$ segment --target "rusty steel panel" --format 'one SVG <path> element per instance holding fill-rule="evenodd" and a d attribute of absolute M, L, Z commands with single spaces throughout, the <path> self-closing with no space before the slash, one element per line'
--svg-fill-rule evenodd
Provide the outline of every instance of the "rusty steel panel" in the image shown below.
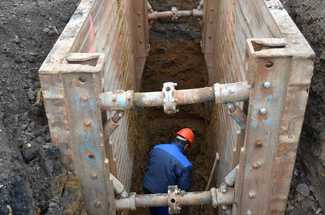
<path fill-rule="evenodd" d="M 69 121 L 69 125 L 71 137 L 71 143 L 72 155 L 75 171 L 80 180 L 84 196 L 86 208 L 89 214 L 115 214 L 115 208 L 113 199 L 114 197 L 113 188 L 109 176 L 109 161 L 106 157 L 105 147 L 103 133 L 102 118 L 102 114 L 97 97 L 101 91 L 101 78 L 100 71 L 94 72 L 80 71 L 76 68 L 72 71 L 66 71 L 62 74 L 66 105 Z M 77 65 L 82 69 L 83 65 Z"/>
<path fill-rule="evenodd" d="M 246 17 L 241 13 L 239 1 L 233 0 L 222 0 L 220 1 L 206 0 L 205 3 L 207 2 L 205 9 L 206 13 L 215 13 L 213 22 L 214 30 L 210 33 L 215 41 L 215 43 L 208 47 L 212 50 L 210 54 L 205 52 L 205 58 L 208 65 L 209 79 L 210 83 L 216 83 L 214 82 L 225 83 L 243 81 L 245 80 L 244 67 L 244 55 L 239 54 L 245 50 L 245 46 L 238 45 L 238 41 L 241 41 L 243 33 L 248 31 L 245 25 L 242 25 Z M 240 148 L 243 143 L 243 133 L 230 116 L 229 116 L 227 107 L 223 105 L 218 105 L 216 104 L 213 109 L 210 127 L 210 138 L 217 141 L 211 142 L 211 147 L 218 151 L 220 155 L 220 163 L 218 166 L 217 175 L 218 183 L 222 182 L 224 176 L 233 168 L 238 164 Z M 209 23 L 205 20 L 204 24 L 206 29 Z M 212 9 L 209 5 L 213 5 Z"/>
<path fill-rule="evenodd" d="M 131 0 L 131 5 L 129 13 L 131 24 L 131 32 L 133 36 L 132 40 L 133 44 L 133 48 L 135 55 L 135 59 L 137 63 L 135 64 L 136 80 L 136 88 L 139 89 L 141 85 L 141 81 L 146 58 L 148 54 L 150 48 L 149 41 L 149 34 L 148 11 L 148 7 L 147 0 Z"/>
<path fill-rule="evenodd" d="M 298 29 L 284 8 L 279 0 L 223 0 L 219 1 L 205 0 L 205 13 L 203 39 L 203 52 L 206 47 L 206 33 L 209 23 L 207 18 L 208 16 L 209 5 L 217 2 L 215 20 L 215 30 L 211 33 L 216 40 L 213 46 L 215 50 L 210 53 L 205 53 L 205 58 L 208 65 L 209 75 L 209 79 L 211 83 L 218 82 L 225 82 L 246 81 L 251 82 L 255 80 L 255 76 L 245 68 L 246 43 L 248 38 L 285 38 L 289 48 L 284 52 L 272 53 L 283 57 L 288 55 L 292 56 L 292 67 L 288 68 L 289 78 L 281 121 L 280 125 L 279 142 L 276 146 L 274 158 L 274 167 L 272 171 L 273 188 L 269 211 L 273 214 L 283 214 L 285 209 L 290 186 L 291 178 L 295 160 L 297 147 L 302 126 L 303 119 L 313 67 L 312 59 L 314 54 L 308 43 Z M 227 111 L 223 105 L 215 105 L 211 118 L 210 129 L 210 139 L 218 141 L 211 143 L 211 147 L 212 151 L 217 150 L 220 154 L 220 163 L 217 170 L 218 182 L 222 182 L 224 174 L 230 170 L 238 162 L 240 155 L 240 148 L 243 144 L 244 132 L 238 129 L 228 115 Z M 264 56 L 268 57 L 272 54 L 265 51 Z M 240 190 L 240 186 L 236 189 Z"/>
<path fill-rule="evenodd" d="M 70 170 L 74 170 L 73 169 L 71 154 L 71 148 L 69 143 L 70 141 L 68 121 L 66 112 L 65 108 L 64 95 L 61 76 L 58 74 L 40 74 L 40 80 L 42 84 L 42 93 L 46 110 L 47 117 L 50 130 L 51 139 L 52 143 L 58 147 L 62 155 L 62 160 L 66 168 Z"/>
<path fill-rule="evenodd" d="M 217 29 L 217 22 L 216 17 L 217 17 L 218 1 L 208 0 L 204 2 L 204 6 L 203 10 L 204 10 L 203 22 L 205 23 L 202 34 L 203 34 L 202 39 L 202 49 L 205 54 L 214 54 L 214 49 L 217 38 L 215 37 L 215 33 Z"/>
<path fill-rule="evenodd" d="M 148 41 L 147 32 L 148 34 L 146 14 L 146 1 L 142 0 L 129 1 L 123 0 L 116 5 L 117 10 L 113 13 L 111 19 L 115 21 L 112 23 L 111 28 L 106 29 L 112 33 L 107 34 L 109 38 L 104 46 L 107 51 L 106 63 L 104 73 L 104 82 L 103 87 L 105 91 L 112 91 L 120 89 L 136 89 L 138 83 L 142 76 L 142 71 L 147 53 Z M 131 181 L 134 156 L 132 145 L 134 140 L 133 138 L 135 129 L 135 122 L 132 118 L 132 113 L 126 112 L 118 127 L 109 138 L 109 144 L 111 151 L 110 156 L 113 161 L 111 165 L 116 172 L 118 179 L 122 181 L 128 191 L 131 186 Z M 109 112 L 107 114 L 109 118 L 112 113 Z M 142 43 L 137 43 L 142 40 Z"/>
<path fill-rule="evenodd" d="M 237 192 L 239 214 L 258 214 L 265 215 L 270 213 L 269 208 L 273 184 L 271 178 L 274 165 L 274 158 L 278 142 L 278 138 L 280 131 L 280 126 L 287 86 L 292 60 L 290 56 L 261 58 L 255 55 L 260 51 L 254 49 L 253 42 L 249 40 L 248 58 L 252 58 L 248 66 L 248 71 L 254 73 L 254 89 L 252 89 L 250 96 L 245 143 L 241 152 L 238 183 L 236 187 L 240 187 L 241 192 Z M 273 47 L 261 47 L 269 50 Z M 284 47 L 278 49 L 287 49 Z"/>
<path fill-rule="evenodd" d="M 67 58 L 72 53 L 102 53 L 105 57 L 105 63 L 104 68 L 101 74 L 102 88 L 105 90 L 128 89 L 136 89 L 136 78 L 141 79 L 141 76 L 148 48 L 148 28 L 146 15 L 147 9 L 145 0 L 130 1 L 126 0 L 117 1 L 109 0 L 90 0 L 81 2 L 40 69 L 40 77 L 47 116 L 49 120 L 49 126 L 53 143 L 59 146 L 65 166 L 73 171 L 71 159 L 71 137 L 65 102 L 65 94 L 63 89 L 62 74 L 62 67 L 67 64 Z M 129 188 L 131 184 L 131 180 L 133 164 L 132 139 L 128 137 L 133 135 L 135 125 L 129 113 L 127 113 L 114 133 L 108 138 L 110 153 L 110 158 L 116 161 L 110 163 L 112 169 L 117 174 L 116 176 Z M 144 42 L 140 46 L 136 46 L 135 42 L 140 40 Z M 138 61 L 141 56 L 141 63 Z M 137 15 L 139 11 L 141 14 Z"/>
<path fill-rule="evenodd" d="M 64 164 L 69 170 L 73 171 L 71 152 L 69 128 L 67 114 L 65 106 L 63 85 L 61 73 L 59 67 L 65 62 L 65 58 L 72 49 L 73 49 L 74 43 L 77 43 L 79 37 L 78 36 L 84 27 L 84 25 L 87 21 L 90 11 L 92 11 L 96 5 L 94 0 L 89 1 L 82 1 L 57 41 L 40 68 L 39 73 L 42 88 L 42 92 L 51 135 L 51 142 L 59 147 L 62 155 L 62 159 Z"/>

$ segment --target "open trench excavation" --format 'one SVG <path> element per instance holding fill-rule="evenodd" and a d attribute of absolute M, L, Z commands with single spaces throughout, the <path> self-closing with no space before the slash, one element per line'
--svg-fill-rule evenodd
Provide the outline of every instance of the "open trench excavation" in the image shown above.
<path fill-rule="evenodd" d="M 198 6 L 198 1 L 169 1 L 164 3 L 152 1 L 153 10 L 146 1 L 132 2 L 126 0 L 113 2 L 104 1 L 82 2 L 40 69 L 40 78 L 52 140 L 60 147 L 64 163 L 73 170 L 80 179 L 85 205 L 89 214 L 115 214 L 115 210 L 132 209 L 143 207 L 168 205 L 172 214 L 178 213 L 181 205 L 207 204 L 233 210 L 233 214 L 265 214 L 275 211 L 280 214 L 284 211 L 296 152 L 302 122 L 313 65 L 313 52 L 279 2 L 256 0 L 254 7 L 249 7 L 250 0 L 234 1 L 204 1 L 204 7 Z M 216 177 L 212 185 L 218 187 L 205 192 L 195 193 L 184 193 L 178 190 L 150 196 L 140 195 L 143 191 L 143 178 L 151 148 L 156 144 L 169 142 L 175 136 L 175 132 L 182 127 L 190 127 L 196 132 L 196 144 L 188 155 L 194 166 L 191 191 L 205 191 L 213 161 L 219 156 L 218 166 L 212 172 Z M 199 207 L 185 207 L 182 214 L 209 214 L 210 210 Z M 114 181 L 114 175 L 120 182 L 110 187 L 108 176 Z M 135 194 L 120 193 L 118 187 L 124 187 Z M 176 105 L 199 103 L 185 106 L 177 114 Z M 144 210 L 138 210 L 135 214 L 145 214 Z M 174 90 L 174 83 L 178 83 L 177 89 L 189 90 Z M 142 108 L 164 106 L 164 114 L 162 108 Z M 192 18 L 181 18 L 181 16 L 192 16 Z"/>
<path fill-rule="evenodd" d="M 164 82 L 173 82 L 178 83 L 177 89 L 188 89 L 204 87 L 208 85 L 208 76 L 204 58 L 200 45 L 201 35 L 200 30 L 200 20 L 195 18 L 183 18 L 175 22 L 161 20 L 153 23 L 150 33 L 150 51 L 146 63 L 142 79 L 141 92 L 160 91 Z M 179 107 L 179 113 L 171 115 L 166 115 L 161 108 L 155 108 L 145 109 L 138 112 L 139 122 L 139 127 L 143 129 L 139 136 L 139 141 L 136 145 L 135 154 L 134 170 L 131 190 L 138 193 L 142 193 L 142 182 L 147 162 L 149 152 L 155 144 L 166 143 L 175 137 L 175 132 L 181 128 L 185 127 L 189 127 L 194 130 L 196 137 L 195 145 L 188 154 L 190 160 L 193 164 L 193 180 L 191 188 L 192 191 L 204 190 L 208 180 L 213 161 L 208 159 L 207 146 L 207 138 L 210 109 L 208 104 L 196 104 L 187 106 Z M 157 1 L 151 1 L 155 10 L 168 10 L 173 6 L 183 9 L 191 9 L 196 7 L 197 2 L 193 1 L 169 1 L 165 2 Z M 193 206 L 184 211 L 185 214 L 208 214 L 208 210 L 202 210 L 202 208 Z M 146 214 L 149 209 L 137 209 L 133 214 Z"/>
<path fill-rule="evenodd" d="M 0 2 L 0 12 L 6 15 L 1 17 L 0 38 L 4 41 L 0 45 L 0 58 L 4 63 L 0 65 L 1 74 L 0 125 L 0 214 L 85 214 L 85 201 L 78 180 L 65 170 L 62 163 L 64 156 L 53 143 L 48 131 L 48 125 L 51 121 L 46 122 L 44 111 L 38 99 L 40 85 L 37 70 L 66 24 L 79 1 L 56 0 L 52 1 L 40 0 L 30 3 L 17 0 L 9 1 L 5 0 Z M 194 129 L 196 134 L 196 144 L 188 155 L 194 165 L 192 191 L 201 191 L 205 189 L 213 162 L 215 149 L 210 146 L 222 144 L 208 139 L 208 127 L 212 124 L 210 105 L 208 103 L 180 107 L 180 112 L 174 115 L 166 115 L 161 108 L 151 108 L 139 109 L 135 112 L 137 131 L 131 135 L 135 140 L 130 151 L 135 155 L 133 165 L 121 166 L 126 169 L 132 168 L 133 177 L 120 177 L 127 185 L 132 180 L 132 186 L 128 191 L 143 193 L 142 182 L 149 152 L 153 145 L 171 140 L 179 128 L 190 127 Z M 187 17 L 176 21 L 166 20 L 157 20 L 151 25 L 150 38 L 151 50 L 147 58 L 140 88 L 136 92 L 160 91 L 164 82 L 170 81 L 178 83 L 177 89 L 195 88 L 209 86 L 216 81 L 226 81 L 219 77 L 209 80 L 206 65 L 200 45 L 202 31 L 199 19 Z M 324 214 L 316 200 L 315 193 L 322 193 L 321 187 L 310 184 L 303 172 L 296 168 L 287 214 Z M 151 0 L 153 8 L 158 11 L 170 10 L 172 6 L 182 9 L 193 9 L 198 5 L 198 0 Z M 182 210 L 184 214 L 209 214 L 211 206 L 203 207 L 192 206 Z M 318 26 L 310 25 L 310 20 L 306 14 L 296 12 L 305 18 L 299 24 L 315 29 L 322 29 Z M 311 5 L 316 5 L 315 8 L 324 8 L 308 1 L 303 3 L 291 1 L 293 6 L 304 4 L 298 11 L 303 11 Z M 148 214 L 148 209 L 139 208 L 129 214 Z M 127 90 L 135 88 L 118 83 L 117 88 L 105 90 L 123 89 Z M 124 147 L 128 141 L 123 138 L 115 141 Z M 319 106 L 314 104 L 315 96 L 312 96 L 309 109 Z M 317 37 L 312 45 L 317 48 L 320 42 Z M 225 30 L 230 30 L 221 24 L 222 36 Z M 117 136 L 127 137 L 127 133 L 120 132 Z M 318 63 L 318 72 L 323 59 L 322 56 Z M 301 153 L 300 160 L 305 160 L 305 153 Z M 323 128 L 313 121 L 310 125 Z M 304 140 L 310 137 L 305 131 Z M 315 36 L 307 34 L 310 41 Z M 320 84 L 314 84 L 313 91 L 317 88 Z M 219 1 L 225 3 L 220 6 L 227 6 L 227 1 Z M 98 41 L 103 41 L 100 33 Z M 221 124 L 225 131 L 229 128 Z M 59 137 L 65 134 L 60 130 Z M 130 157 L 125 156 L 125 161 Z M 80 51 L 75 47 L 74 51 Z M 321 76 L 320 81 L 325 80 Z M 322 118 L 315 114 L 316 118 Z"/>

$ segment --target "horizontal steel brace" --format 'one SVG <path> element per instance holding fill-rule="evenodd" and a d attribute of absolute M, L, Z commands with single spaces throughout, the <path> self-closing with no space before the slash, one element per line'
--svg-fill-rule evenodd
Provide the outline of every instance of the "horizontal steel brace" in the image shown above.
<path fill-rule="evenodd" d="M 209 87 L 193 89 L 177 90 L 173 90 L 173 96 L 174 102 L 178 105 L 194 104 L 199 103 L 203 103 L 209 101 L 214 101 L 217 103 L 227 103 L 239 101 L 243 101 L 248 99 L 251 86 L 246 82 L 239 82 L 235 83 L 231 83 L 223 84 L 216 83 L 213 87 Z M 154 92 L 136 92 L 129 90 L 131 91 L 127 91 L 105 92 L 99 95 L 99 99 L 102 109 L 107 110 L 123 110 L 142 107 L 161 107 L 165 105 L 164 100 L 164 91 Z"/>
<path fill-rule="evenodd" d="M 169 18 L 173 20 L 177 20 L 178 18 L 185 17 L 193 16 L 194 17 L 203 17 L 203 11 L 201 10 L 196 9 L 188 10 L 179 10 L 175 7 L 174 7 L 169 11 L 153 11 L 147 15 L 149 20 L 162 19 L 167 19 Z"/>
<path fill-rule="evenodd" d="M 185 192 L 183 191 L 179 193 L 173 194 L 169 193 L 155 194 L 143 194 L 139 195 L 132 193 L 128 198 L 116 199 L 116 206 L 117 210 L 129 209 L 134 210 L 137 208 L 156 207 L 169 206 L 173 204 L 177 204 L 179 206 L 204 205 L 211 205 L 216 208 L 221 205 L 229 205 L 233 204 L 234 200 L 234 188 L 229 188 L 223 192 L 220 190 L 213 187 L 210 191 L 194 192 Z M 170 198 L 171 194 L 175 197 Z"/>

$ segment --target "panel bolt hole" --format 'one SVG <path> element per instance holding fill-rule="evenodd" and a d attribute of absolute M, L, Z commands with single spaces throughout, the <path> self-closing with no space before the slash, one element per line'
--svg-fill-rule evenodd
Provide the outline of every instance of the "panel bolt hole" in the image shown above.
<path fill-rule="evenodd" d="M 84 84 L 86 82 L 86 78 L 80 76 L 78 79 L 80 83 Z"/>
<path fill-rule="evenodd" d="M 95 159 L 95 155 L 93 154 L 89 154 L 87 155 L 89 159 Z"/>
<path fill-rule="evenodd" d="M 269 69 L 273 67 L 274 63 L 271 61 L 269 61 L 265 63 L 265 67 Z"/>

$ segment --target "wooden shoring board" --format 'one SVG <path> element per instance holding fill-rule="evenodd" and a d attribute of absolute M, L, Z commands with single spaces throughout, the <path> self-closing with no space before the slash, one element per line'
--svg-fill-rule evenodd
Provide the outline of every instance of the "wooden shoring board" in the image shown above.
<path fill-rule="evenodd" d="M 247 68 L 251 78 L 251 83 L 254 87 L 251 91 L 249 103 L 245 141 L 240 156 L 239 172 L 236 187 L 236 202 L 233 209 L 233 214 L 262 215 L 270 214 L 270 203 L 272 200 L 272 193 L 274 182 L 271 175 L 275 165 L 275 158 L 280 132 L 281 121 L 287 90 L 288 82 L 292 65 L 292 57 L 288 51 L 288 47 L 282 47 L 283 39 L 262 39 L 264 44 L 260 47 L 254 46 L 254 39 L 248 40 L 247 57 L 248 66 Z M 279 42 L 278 47 L 271 47 L 267 45 L 276 43 Z M 263 55 L 265 49 L 269 55 Z"/>
<path fill-rule="evenodd" d="M 85 203 L 88 214 L 93 215 L 115 214 L 114 195 L 113 188 L 109 176 L 109 161 L 106 157 L 102 120 L 102 114 L 98 100 L 98 96 L 101 92 L 102 88 L 101 83 L 101 79 L 103 67 L 103 56 L 98 58 L 97 65 L 90 65 L 70 64 L 62 65 L 62 75 L 66 106 L 69 124 L 71 139 L 72 158 L 75 172 L 80 180 Z"/>
<path fill-rule="evenodd" d="M 308 96 L 309 89 L 313 72 L 313 60 L 315 56 L 314 52 L 285 9 L 279 0 L 254 0 L 254 4 L 258 5 L 261 14 L 266 23 L 276 36 L 285 38 L 287 44 L 287 49 L 276 49 L 264 50 L 259 53 L 259 57 L 281 56 L 279 57 L 291 56 L 291 66 L 288 71 L 289 75 L 280 123 L 280 127 L 277 145 L 276 143 L 273 159 L 273 166 L 269 180 L 269 183 L 272 183 L 272 188 L 268 194 L 269 196 L 266 214 L 281 215 L 285 213 L 292 175 L 296 157 L 298 145 L 304 117 Z M 249 73 L 246 80 L 254 80 L 254 74 Z M 237 194 L 241 192 L 241 187 L 237 186 Z M 234 210 L 234 214 L 239 214 L 239 211 Z M 246 154 L 244 150 L 241 154 Z"/>

